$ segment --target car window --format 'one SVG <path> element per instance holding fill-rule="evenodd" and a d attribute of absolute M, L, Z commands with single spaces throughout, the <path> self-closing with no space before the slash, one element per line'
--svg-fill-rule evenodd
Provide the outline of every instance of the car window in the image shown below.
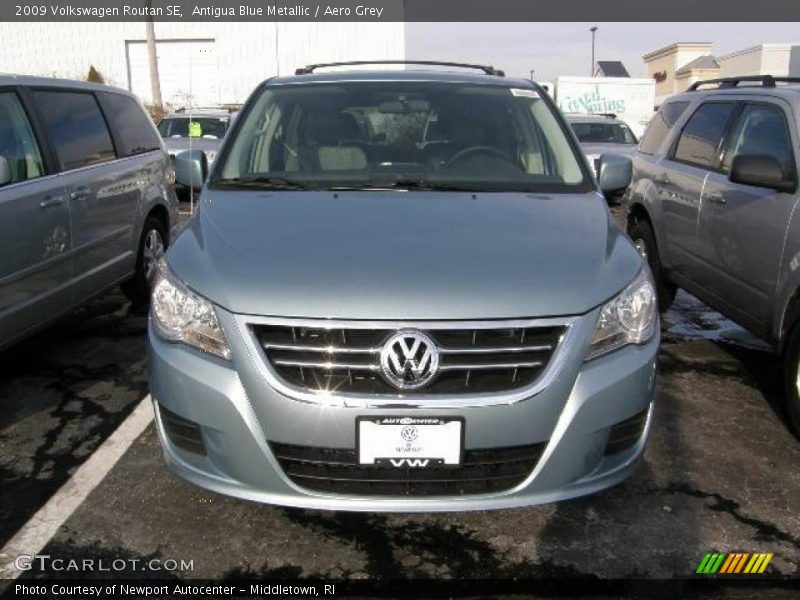
<path fill-rule="evenodd" d="M 793 175 L 795 170 L 795 161 L 791 138 L 783 111 L 777 106 L 765 104 L 748 104 L 743 110 L 725 153 L 724 164 L 724 170 L 728 172 L 736 155 L 764 155 L 773 157 L 778 160 L 787 175 Z"/>
<path fill-rule="evenodd" d="M 201 138 L 222 139 L 227 129 L 229 121 L 227 118 L 214 117 L 198 117 L 194 116 L 190 119 L 187 115 L 187 117 L 167 117 L 161 120 L 158 127 L 160 134 L 165 138 L 175 137 L 186 138 L 190 137 L 195 138 Z"/>
<path fill-rule="evenodd" d="M 626 125 L 620 123 L 586 122 L 573 122 L 571 125 L 581 143 L 603 143 L 626 144 L 635 144 L 637 140 L 630 130 Z"/>
<path fill-rule="evenodd" d="M 438 82 L 339 82 L 296 86 L 273 86 L 264 90 L 243 119 L 215 183 L 252 182 L 279 179 L 312 188 L 390 186 L 507 190 L 574 190 L 574 186 L 591 186 L 555 112 L 534 90 L 519 90 L 501 86 Z"/>
<path fill-rule="evenodd" d="M 55 149 L 62 170 L 69 170 L 103 162 L 115 158 L 115 152 L 109 131 L 93 93 L 52 91 L 35 91 L 33 95 Z"/>
<path fill-rule="evenodd" d="M 12 93 L 0 93 L 0 155 L 5 161 L 7 168 L 0 176 L 0 187 L 6 185 L 36 178 L 42 176 L 45 171 L 41 153 L 35 138 L 26 114 L 16 94 Z"/>
<path fill-rule="evenodd" d="M 656 115 L 652 118 L 640 140 L 639 151 L 650 154 L 655 154 L 660 148 L 672 127 L 678 120 L 689 105 L 689 101 L 676 101 L 663 104 Z"/>
<path fill-rule="evenodd" d="M 161 143 L 154 130 L 150 120 L 136 101 L 127 96 L 111 93 L 104 93 L 100 96 L 109 119 L 117 133 L 121 144 L 120 155 L 129 156 L 160 149 Z"/>
<path fill-rule="evenodd" d="M 674 151 L 673 159 L 709 169 L 717 169 L 722 140 L 729 121 L 736 107 L 736 103 L 726 102 L 710 102 L 701 105 L 688 120 L 681 133 Z"/>

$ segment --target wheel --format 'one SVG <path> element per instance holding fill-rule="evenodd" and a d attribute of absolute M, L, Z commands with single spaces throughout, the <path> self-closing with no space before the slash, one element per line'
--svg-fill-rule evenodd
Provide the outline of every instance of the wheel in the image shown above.
<path fill-rule="evenodd" d="M 796 434 L 800 437 L 800 320 L 798 320 L 794 327 L 785 352 L 783 370 L 786 408 L 790 423 L 794 429 Z"/>
<path fill-rule="evenodd" d="M 654 233 L 650 225 L 645 221 L 637 219 L 628 227 L 628 233 L 642 257 L 646 259 L 651 269 L 656 286 L 656 290 L 658 298 L 659 309 L 662 313 L 667 310 L 673 302 L 677 291 L 677 286 L 666 280 L 663 274 Z"/>
<path fill-rule="evenodd" d="M 146 219 L 143 228 L 136 261 L 136 269 L 134 274 L 130 279 L 123 283 L 121 287 L 126 296 L 135 304 L 148 304 L 152 285 L 156 273 L 158 261 L 164 256 L 167 246 L 167 236 L 164 224 L 158 218 L 150 216 Z"/>

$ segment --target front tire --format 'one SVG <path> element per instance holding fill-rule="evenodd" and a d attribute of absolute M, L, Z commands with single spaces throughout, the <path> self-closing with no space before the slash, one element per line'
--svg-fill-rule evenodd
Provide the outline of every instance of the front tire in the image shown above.
<path fill-rule="evenodd" d="M 794 327 L 787 346 L 784 357 L 784 363 L 783 367 L 786 408 L 790 423 L 797 435 L 800 436 L 800 378 L 800 334 L 800 320 L 798 320 Z"/>
<path fill-rule="evenodd" d="M 642 257 L 646 259 L 650 267 L 655 282 L 660 313 L 666 311 L 673 303 L 678 287 L 666 280 L 663 273 L 654 233 L 651 226 L 645 220 L 636 219 L 628 228 L 628 233 Z"/>
<path fill-rule="evenodd" d="M 168 239 L 165 226 L 157 217 L 150 216 L 145 221 L 140 240 L 136 263 L 135 274 L 121 285 L 123 293 L 135 304 L 148 304 L 152 286 L 157 270 L 157 264 L 164 255 L 168 244 Z"/>

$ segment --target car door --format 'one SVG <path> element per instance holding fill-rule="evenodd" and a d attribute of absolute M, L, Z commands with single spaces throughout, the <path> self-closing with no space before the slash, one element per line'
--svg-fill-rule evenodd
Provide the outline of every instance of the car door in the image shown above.
<path fill-rule="evenodd" d="M 70 282 L 72 271 L 70 216 L 64 190 L 59 178 L 48 169 L 45 151 L 25 104 L 23 90 L 18 88 L 0 88 L 0 155 L 3 165 L 0 181 L 0 238 L 2 245 L 0 256 L 0 347 L 62 312 L 71 305 Z"/>
<path fill-rule="evenodd" d="M 725 305 L 733 318 L 757 332 L 768 333 L 779 268 L 788 223 L 797 203 L 797 195 L 778 192 L 774 190 L 731 182 L 728 176 L 735 155 L 767 155 L 777 159 L 787 174 L 797 174 L 795 150 L 799 145 L 788 124 L 792 121 L 791 108 L 779 99 L 766 99 L 745 102 L 724 150 L 721 169 L 710 174 L 703 195 L 698 232 L 701 257 L 708 274 L 703 285 Z"/>
<path fill-rule="evenodd" d="M 737 107 L 735 102 L 707 101 L 700 104 L 689 117 L 675 140 L 662 164 L 663 168 L 655 177 L 661 200 L 664 243 L 662 248 L 668 258 L 668 263 L 673 274 L 695 280 L 702 279 L 704 271 L 701 264 L 697 226 L 703 188 L 709 173 L 719 168 L 719 155 L 723 140 Z"/>
<path fill-rule="evenodd" d="M 111 133 L 95 94 L 91 91 L 63 89 L 38 89 L 31 92 L 36 106 L 55 152 L 70 208 L 75 256 L 75 293 L 78 301 L 118 281 L 130 273 L 134 252 L 131 238 L 136 211 L 141 191 L 125 160 L 118 160 Z"/>

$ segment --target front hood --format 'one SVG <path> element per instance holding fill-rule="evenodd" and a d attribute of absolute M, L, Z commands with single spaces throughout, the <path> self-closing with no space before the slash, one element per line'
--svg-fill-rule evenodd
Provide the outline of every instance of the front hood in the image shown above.
<path fill-rule="evenodd" d="M 597 143 L 581 143 L 581 148 L 586 155 L 614 154 L 625 155 L 627 156 L 633 154 L 637 148 L 637 145 L 633 144 L 598 143 Z"/>
<path fill-rule="evenodd" d="M 173 272 L 194 290 L 234 313 L 290 317 L 411 320 L 516 318 L 582 314 L 613 296 L 635 277 L 642 261 L 627 237 L 612 224 L 603 198 L 597 194 L 559 195 L 379 191 L 338 193 L 314 192 L 205 191 L 199 211 L 168 252 L 168 262 Z"/>

